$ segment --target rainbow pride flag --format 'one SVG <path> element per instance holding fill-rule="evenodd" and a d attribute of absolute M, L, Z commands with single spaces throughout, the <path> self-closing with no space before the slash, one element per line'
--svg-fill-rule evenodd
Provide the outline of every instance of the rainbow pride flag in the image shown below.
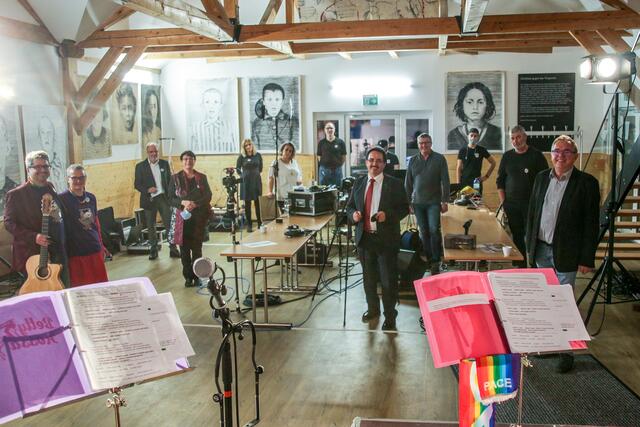
<path fill-rule="evenodd" d="M 480 357 L 480 358 L 460 360 L 459 369 L 459 426 L 464 427 L 495 427 L 495 409 L 493 404 L 513 398 L 517 395 L 520 373 L 520 356 L 516 354 L 506 354 Z"/>

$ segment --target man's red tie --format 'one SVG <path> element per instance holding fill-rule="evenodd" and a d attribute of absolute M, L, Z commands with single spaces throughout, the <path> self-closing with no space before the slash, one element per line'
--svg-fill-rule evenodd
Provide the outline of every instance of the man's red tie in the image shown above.
<path fill-rule="evenodd" d="M 364 217 L 364 229 L 367 233 L 371 231 L 371 209 L 375 179 L 371 178 L 369 181 L 369 185 L 367 189 L 365 200 Z"/>

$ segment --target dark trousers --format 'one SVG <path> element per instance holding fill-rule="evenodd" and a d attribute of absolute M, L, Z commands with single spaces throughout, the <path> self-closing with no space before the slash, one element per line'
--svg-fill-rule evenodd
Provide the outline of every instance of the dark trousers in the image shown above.
<path fill-rule="evenodd" d="M 397 315 L 395 308 L 396 303 L 398 299 L 397 280 L 398 276 L 397 267 L 397 259 L 398 249 L 389 248 L 388 243 L 383 241 L 377 234 L 364 233 L 358 248 L 359 256 L 363 271 L 363 279 L 365 295 L 369 313 L 380 312 L 379 299 L 377 292 L 377 284 L 381 282 L 382 290 L 382 300 L 385 319 L 395 319 Z"/>
<path fill-rule="evenodd" d="M 157 213 L 159 212 L 166 231 L 170 228 L 171 210 L 167 198 L 165 194 L 160 194 L 152 199 L 152 207 L 149 209 L 144 209 L 145 219 L 148 231 L 149 231 L 149 242 L 153 250 L 156 250 L 157 239 L 156 224 Z"/>
<path fill-rule="evenodd" d="M 202 257 L 202 242 L 191 242 L 185 241 L 180 247 L 180 254 L 182 266 L 182 271 L 183 277 L 187 280 L 196 280 L 197 278 L 194 273 L 192 265 L 195 260 Z"/>
<path fill-rule="evenodd" d="M 253 203 L 258 224 L 259 226 L 261 223 L 261 219 L 259 199 L 255 198 L 257 199 L 251 200 L 245 200 L 245 213 L 248 225 L 251 226 L 252 222 L 251 203 L 253 200 Z"/>
<path fill-rule="evenodd" d="M 503 204 L 504 211 L 507 216 L 509 227 L 511 231 L 514 243 L 520 252 L 525 257 L 525 261 L 521 265 L 526 268 L 526 250 L 525 239 L 526 223 L 528 208 L 528 201 L 509 201 L 505 200 Z"/>

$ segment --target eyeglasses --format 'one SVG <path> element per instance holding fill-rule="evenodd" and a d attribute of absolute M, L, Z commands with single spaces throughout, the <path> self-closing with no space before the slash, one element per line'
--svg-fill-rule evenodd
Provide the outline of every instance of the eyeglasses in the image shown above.
<path fill-rule="evenodd" d="M 29 167 L 30 169 L 41 170 L 48 170 L 51 168 L 50 165 L 34 165 Z"/>
<path fill-rule="evenodd" d="M 370 163 L 384 163 L 384 160 L 380 159 L 368 159 L 366 160 Z"/>
<path fill-rule="evenodd" d="M 86 180 L 86 176 L 72 176 L 68 178 L 74 181 L 82 181 Z"/>
<path fill-rule="evenodd" d="M 574 150 L 569 150 L 567 149 L 563 150 L 553 149 L 555 150 L 551 150 L 552 155 L 558 156 L 562 155 L 563 156 L 567 156 L 578 153 Z"/>

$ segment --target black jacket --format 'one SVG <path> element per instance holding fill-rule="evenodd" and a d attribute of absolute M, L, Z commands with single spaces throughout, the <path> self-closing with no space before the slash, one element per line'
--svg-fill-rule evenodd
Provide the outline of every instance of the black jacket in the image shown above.
<path fill-rule="evenodd" d="M 382 185 L 380 201 L 378 211 L 384 211 L 386 217 L 385 221 L 381 223 L 377 223 L 377 231 L 382 240 L 388 243 L 389 250 L 399 250 L 401 237 L 400 230 L 400 221 L 409 214 L 409 207 L 408 198 L 402 182 L 395 178 L 385 174 Z M 353 224 L 353 214 L 356 210 L 364 214 L 365 196 L 365 192 L 368 176 L 366 175 L 356 181 L 346 207 L 348 219 Z M 357 247 L 360 243 L 364 231 L 364 220 L 360 220 L 356 225 L 355 242 Z"/>
<path fill-rule="evenodd" d="M 136 190 L 140 192 L 140 207 L 143 209 L 152 209 L 151 197 L 148 191 L 149 188 L 156 187 L 156 185 L 148 159 L 146 159 L 141 162 L 137 163 L 135 169 L 135 179 L 134 186 Z M 166 160 L 160 159 L 158 161 L 160 166 L 162 186 L 165 194 L 168 194 L 171 174 L 169 163 Z"/>
<path fill-rule="evenodd" d="M 587 173 L 574 169 L 571 174 L 560 205 L 552 242 L 555 268 L 560 272 L 569 272 L 576 271 L 579 265 L 594 267 L 594 260 L 598 242 L 600 197 L 599 184 L 596 178 Z M 536 246 L 545 196 L 550 182 L 550 168 L 541 172 L 536 176 L 529 204 L 526 231 L 526 245 L 529 262 L 534 266 Z"/>

